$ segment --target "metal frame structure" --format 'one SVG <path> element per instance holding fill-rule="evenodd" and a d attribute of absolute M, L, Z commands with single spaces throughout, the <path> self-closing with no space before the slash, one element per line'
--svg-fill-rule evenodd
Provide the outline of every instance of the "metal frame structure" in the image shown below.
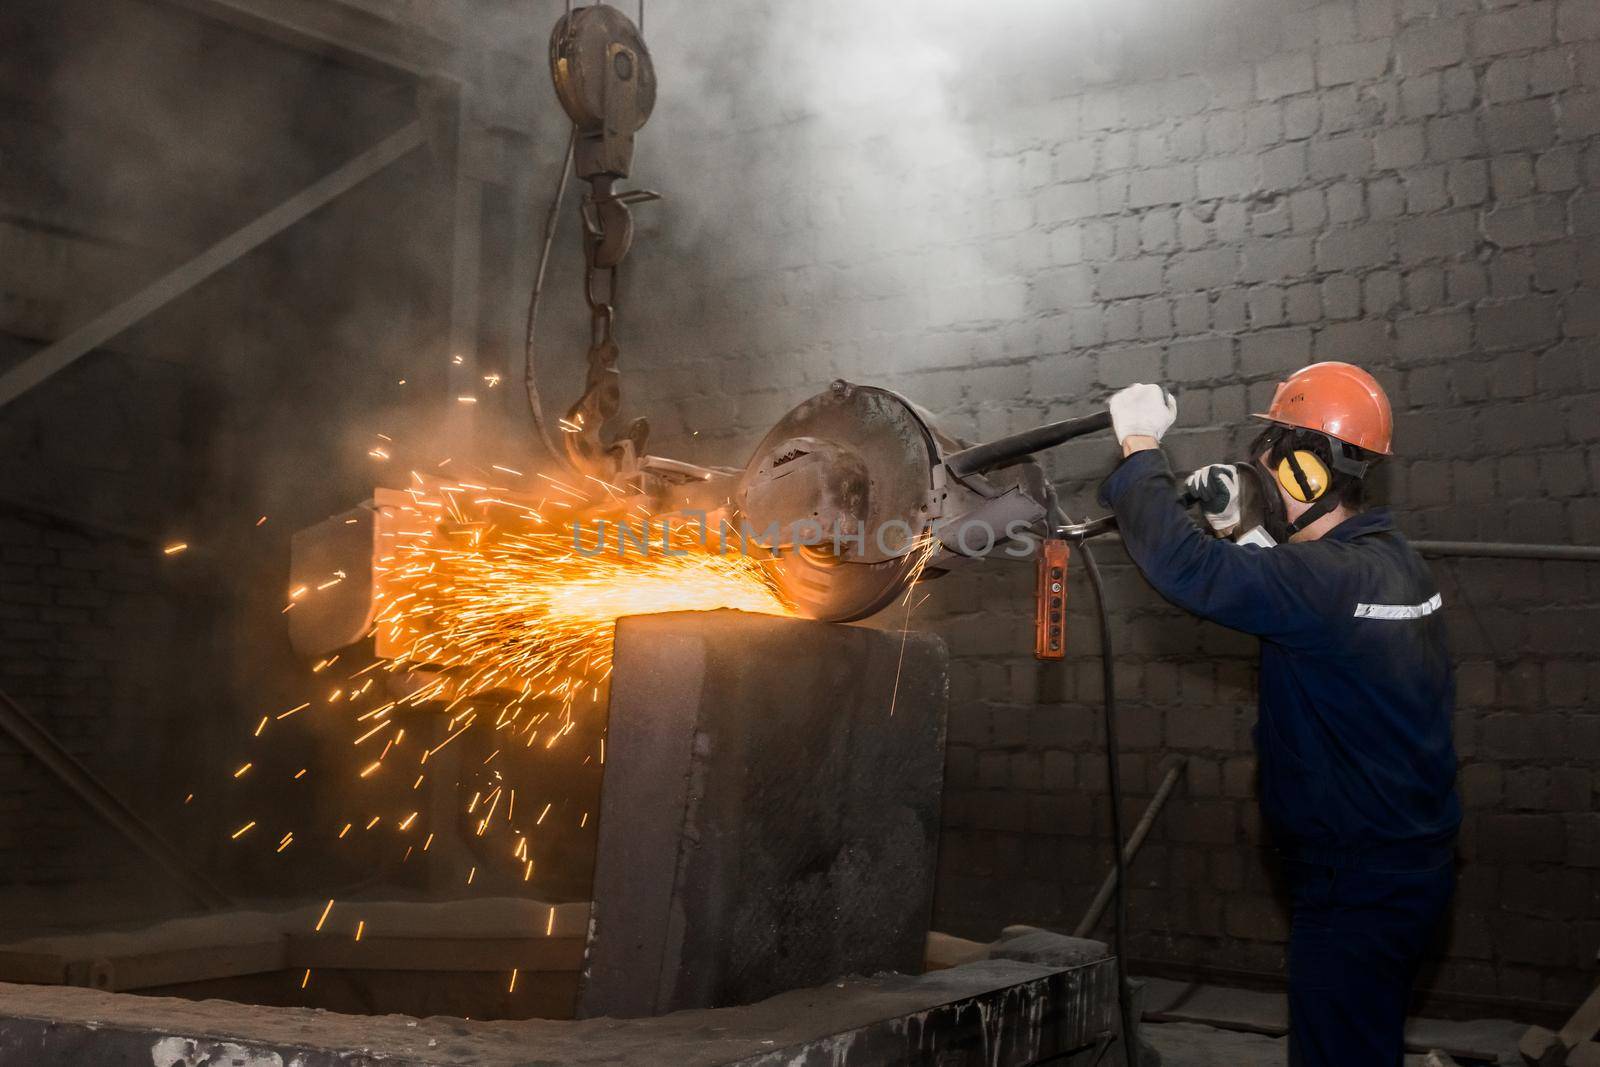
<path fill-rule="evenodd" d="M 63 338 L 34 353 L 0 377 L 0 408 L 11 402 L 238 259 L 420 146 L 424 142 L 423 123 L 415 120 L 172 271 Z"/>
<path fill-rule="evenodd" d="M 439 153 L 454 170 L 454 188 L 449 354 L 462 360 L 451 366 L 449 403 L 476 384 L 484 185 L 499 180 L 510 186 L 515 207 L 525 205 L 529 180 L 524 162 L 485 149 L 487 127 L 474 114 L 475 93 L 471 71 L 482 68 L 461 45 L 407 19 L 403 7 L 392 0 L 163 0 L 174 7 L 356 67 L 378 68 L 413 76 L 430 97 L 444 97 L 455 118 L 454 144 Z M 128 298 L 0 375 L 0 409 L 236 260 L 422 145 L 432 132 L 422 116 Z M 524 239 L 519 236 L 514 259 L 520 268 L 529 259 Z M 526 268 L 513 270 L 512 284 L 520 283 Z"/>
<path fill-rule="evenodd" d="M 473 92 L 463 69 L 464 49 L 404 20 L 388 0 L 165 0 L 172 5 L 349 65 L 398 71 L 417 78 L 421 107 L 436 98 L 455 114 L 454 144 L 439 154 L 453 169 L 454 186 L 448 353 L 461 361 L 450 366 L 448 404 L 477 381 L 484 177 L 472 169 L 480 163 L 482 130 L 472 113 Z M 114 306 L 0 374 L 1 409 L 234 262 L 427 143 L 433 130 L 424 114 Z M 16 703 L 0 693 L 0 727 L 102 819 L 152 859 L 209 909 L 226 905 L 228 898 Z M 532 198 L 526 167 L 506 167 L 514 207 L 520 211 Z M 510 283 L 522 286 L 529 271 L 530 252 L 519 237 Z"/>

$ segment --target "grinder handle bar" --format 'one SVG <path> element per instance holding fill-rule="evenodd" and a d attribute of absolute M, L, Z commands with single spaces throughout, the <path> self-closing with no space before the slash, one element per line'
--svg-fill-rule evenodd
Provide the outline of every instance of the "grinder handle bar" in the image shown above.
<path fill-rule="evenodd" d="M 946 457 L 945 466 L 958 477 L 980 473 L 1018 460 L 1071 439 L 1111 427 L 1110 411 L 1100 411 L 1093 414 L 1047 424 L 958 451 Z"/>

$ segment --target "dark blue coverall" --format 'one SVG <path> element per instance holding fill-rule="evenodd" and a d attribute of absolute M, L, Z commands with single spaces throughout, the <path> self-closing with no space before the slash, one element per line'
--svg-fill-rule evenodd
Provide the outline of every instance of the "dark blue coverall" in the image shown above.
<path fill-rule="evenodd" d="M 1236 545 L 1204 533 L 1178 502 L 1178 490 L 1163 453 L 1153 449 L 1132 453 L 1103 484 L 1100 500 L 1115 511 L 1127 550 L 1150 584 L 1169 601 L 1201 617 L 1261 638 L 1259 716 L 1255 731 L 1263 819 L 1284 862 L 1292 915 L 1289 955 L 1291 1067 L 1398 1067 L 1403 1061 L 1402 1031 L 1409 993 L 1423 956 L 1440 926 L 1454 886 L 1453 850 L 1460 817 L 1452 736 L 1454 681 L 1437 588 L 1424 562 L 1395 529 L 1387 508 L 1359 512 L 1316 541 L 1266 548 Z"/>

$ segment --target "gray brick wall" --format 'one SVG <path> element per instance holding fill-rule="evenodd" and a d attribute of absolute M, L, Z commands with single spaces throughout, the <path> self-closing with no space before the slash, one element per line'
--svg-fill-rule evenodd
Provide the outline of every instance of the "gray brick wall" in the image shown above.
<path fill-rule="evenodd" d="M 164 556 L 163 544 L 185 531 L 200 468 L 184 427 L 197 414 L 194 388 L 169 364 L 103 351 L 47 389 L 22 398 L 0 412 L 0 689 L 93 773 L 171 837 L 186 844 L 179 805 L 197 762 L 185 742 L 200 742 L 224 690 L 208 638 L 210 597 L 188 558 Z M 149 875 L 148 864 L 11 737 L 0 736 L 0 894 L 27 902 L 6 908 L 8 930 L 47 923 L 68 910 L 48 894 L 73 885 L 109 919 L 149 903 L 171 887 Z M 37 347 L 0 331 L 0 367 Z"/>
<path fill-rule="evenodd" d="M 727 109 L 724 129 L 664 105 L 644 137 L 639 179 L 668 193 L 642 236 L 624 324 L 627 400 L 657 424 L 656 449 L 714 462 L 741 462 L 770 419 L 835 376 L 893 385 L 928 407 L 953 431 L 978 438 L 1085 411 L 1130 380 L 1167 380 L 1182 408 L 1168 448 L 1178 466 L 1233 455 L 1282 373 L 1312 359 L 1349 358 L 1372 368 L 1395 400 L 1399 452 L 1382 481 L 1413 537 L 1595 542 L 1600 536 L 1600 311 L 1600 197 L 1600 5 L 1590 0 L 1479 3 L 1475 0 L 1298 1 L 1282 4 L 1203 4 L 1169 33 L 1145 24 L 1113 46 L 1086 26 L 1092 70 L 1043 74 L 997 90 L 959 78 L 940 100 L 962 117 L 959 135 L 932 154 L 886 110 L 851 116 L 792 108 L 756 69 L 723 71 L 706 92 Z M 1466 812 L 1461 889 L 1447 944 L 1425 980 L 1441 993 L 1570 1004 L 1588 988 L 1600 935 L 1600 663 L 1591 634 L 1600 617 L 1600 570 L 1568 563 L 1438 562 L 1461 676 L 1458 734 Z M 1097 718 L 1098 643 L 1081 578 L 1073 582 L 1073 657 L 1063 666 L 1031 661 L 1030 568 L 996 562 L 934 584 L 914 623 L 939 628 L 957 656 L 938 925 L 984 937 L 1011 921 L 1073 926 L 1104 872 L 1105 780 Z M 1274 972 L 1283 965 L 1284 920 L 1253 797 L 1254 646 L 1250 640 L 1184 616 L 1157 600 L 1114 548 L 1106 548 L 1123 710 L 1124 774 L 1135 813 L 1177 755 L 1189 758 L 1189 776 L 1137 863 L 1132 890 L 1136 956 L 1172 964 Z M 1074 512 L 1093 512 L 1092 489 L 1115 459 L 1107 441 L 1074 441 L 1045 460 Z"/>

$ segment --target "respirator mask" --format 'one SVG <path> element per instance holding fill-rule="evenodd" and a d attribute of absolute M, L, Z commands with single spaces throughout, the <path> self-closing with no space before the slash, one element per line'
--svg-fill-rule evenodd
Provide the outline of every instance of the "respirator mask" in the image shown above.
<path fill-rule="evenodd" d="M 1238 533 L 1232 539 L 1237 543 L 1270 547 L 1287 542 L 1291 537 L 1334 509 L 1340 501 L 1340 490 L 1347 480 L 1363 478 L 1371 462 L 1359 449 L 1324 433 L 1272 424 L 1250 445 L 1249 458 L 1236 463 L 1241 516 Z M 1296 519 L 1290 521 L 1280 488 L 1293 499 L 1311 505 Z"/>
<path fill-rule="evenodd" d="M 1240 501 L 1240 523 L 1231 540 L 1239 544 L 1252 544 L 1261 547 L 1273 547 L 1287 539 L 1287 516 L 1285 506 L 1269 480 L 1265 469 L 1252 458 L 1235 463 Z"/>

